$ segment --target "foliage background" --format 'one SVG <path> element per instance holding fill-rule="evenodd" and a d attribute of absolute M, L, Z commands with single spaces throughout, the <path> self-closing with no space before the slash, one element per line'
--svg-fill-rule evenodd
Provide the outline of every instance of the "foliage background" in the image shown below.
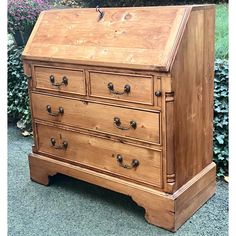
<path fill-rule="evenodd" d="M 21 58 L 23 47 L 10 46 L 8 50 L 8 61 L 7 63 L 8 69 L 8 116 L 9 120 L 17 122 L 18 127 L 30 130 L 31 128 L 31 120 L 29 104 L 28 87 L 28 83 L 27 78 L 24 74 L 22 62 Z"/>
<path fill-rule="evenodd" d="M 228 59 L 228 4 L 221 4 L 216 6 L 216 22 L 215 45 L 215 74 L 214 105 L 214 161 L 216 162 L 218 171 L 217 172 L 218 176 L 228 175 Z M 29 101 L 27 83 L 28 78 L 23 73 L 23 68 L 21 60 L 22 47 L 18 47 L 11 43 L 8 50 L 8 113 L 9 121 L 17 122 L 18 126 L 23 130 L 31 130 L 31 120 L 29 106 Z M 157 5 L 178 4 L 217 3 L 222 2 L 227 3 L 227 1 L 218 1 L 212 0 L 206 1 L 202 0 L 188 1 L 182 1 L 171 0 L 167 1 L 159 0 L 146 0 L 148 1 L 141 0 L 137 1 L 131 0 L 126 1 L 122 0 L 116 1 L 103 0 L 99 2 L 100 6 L 138 6 Z M 76 0 L 59 0 L 56 5 L 57 8 L 60 5 L 76 7 L 96 7 L 98 2 L 93 0 L 88 1 Z"/>
<path fill-rule="evenodd" d="M 220 59 L 228 59 L 228 5 L 226 4 L 219 4 L 221 5 L 216 5 L 216 22 L 215 41 L 215 58 Z"/>
<path fill-rule="evenodd" d="M 60 4 L 74 7 L 78 6 L 83 7 L 95 7 L 98 5 L 101 7 L 118 7 L 124 6 L 128 7 L 137 6 L 153 6 L 168 5 L 172 5 L 193 4 L 211 4 L 228 3 L 228 0 L 119 0 L 115 1 L 111 0 L 99 0 L 101 1 L 93 0 L 88 0 L 90 1 L 84 0 L 62 0 L 58 2 L 60 3 Z"/>
<path fill-rule="evenodd" d="M 228 149 L 228 78 L 229 80 L 228 73 L 228 61 L 224 59 L 216 59 L 215 63 L 214 96 L 214 161 L 216 162 L 218 171 L 217 172 L 218 176 L 228 175 L 228 154 L 229 156 Z"/>

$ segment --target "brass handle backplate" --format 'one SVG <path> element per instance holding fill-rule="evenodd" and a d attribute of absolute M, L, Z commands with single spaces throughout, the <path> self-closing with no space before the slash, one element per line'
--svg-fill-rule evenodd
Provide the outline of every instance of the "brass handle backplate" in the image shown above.
<path fill-rule="evenodd" d="M 136 129 L 137 125 L 136 121 L 132 120 L 131 119 L 130 123 L 128 127 L 123 126 L 119 117 L 114 117 L 114 119 L 113 124 L 114 124 L 116 128 L 123 130 L 127 130 L 132 129 L 130 128 Z"/>
<path fill-rule="evenodd" d="M 51 143 L 53 148 L 54 147 L 56 149 L 65 149 L 66 150 L 68 146 L 68 142 L 64 140 L 63 142 L 62 140 L 62 143 L 58 145 L 56 145 L 56 139 L 55 138 L 51 138 Z"/>
<path fill-rule="evenodd" d="M 61 83 L 55 82 L 55 76 L 54 75 L 50 75 L 49 79 L 50 79 L 51 84 L 54 86 L 59 87 L 63 85 L 67 86 L 68 84 L 68 78 L 65 76 L 63 76 L 62 81 Z"/>
<path fill-rule="evenodd" d="M 49 104 L 48 106 L 47 104 L 46 109 L 49 115 L 54 116 L 56 116 L 63 115 L 64 111 L 63 107 L 59 107 L 57 112 L 52 112 L 51 106 Z"/>
<path fill-rule="evenodd" d="M 117 161 L 121 167 L 128 169 L 130 169 L 138 167 L 140 163 L 139 162 L 137 159 L 133 159 L 131 163 L 131 165 L 125 164 L 123 163 L 123 159 L 122 155 L 118 154 L 117 157 Z"/>
<path fill-rule="evenodd" d="M 122 92 L 116 91 L 114 88 L 114 86 L 112 82 L 109 82 L 107 86 L 110 92 L 110 93 L 120 95 L 122 95 L 126 93 L 126 94 L 130 93 L 131 89 L 130 85 L 126 84 L 124 87 L 124 91 Z"/>

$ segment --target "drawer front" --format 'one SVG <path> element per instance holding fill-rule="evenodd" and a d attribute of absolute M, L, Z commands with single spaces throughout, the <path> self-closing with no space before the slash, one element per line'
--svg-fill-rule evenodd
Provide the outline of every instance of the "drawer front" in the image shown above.
<path fill-rule="evenodd" d="M 156 144 L 160 144 L 160 116 L 159 112 L 150 112 L 133 109 L 119 107 L 88 102 L 84 102 L 72 99 L 58 97 L 32 93 L 31 97 L 32 101 L 32 106 L 34 118 L 50 121 L 55 121 L 67 125 L 108 133 L 125 137 L 138 139 Z"/>
<path fill-rule="evenodd" d="M 35 66 L 34 69 L 35 70 L 36 88 L 41 89 L 60 92 L 65 93 L 71 93 L 81 95 L 86 95 L 86 91 L 85 74 L 83 70 L 71 70 L 45 67 Z"/>
<path fill-rule="evenodd" d="M 64 159 L 87 166 L 98 169 L 104 172 L 108 172 L 113 175 L 119 175 L 141 182 L 147 183 L 161 188 L 161 152 L 116 142 L 109 140 L 78 133 L 53 127 L 46 126 L 39 124 L 37 124 L 38 149 L 40 153 L 47 154 Z"/>
<path fill-rule="evenodd" d="M 153 76 L 130 74 L 119 73 L 96 71 L 89 71 L 90 89 L 90 97 L 96 97 L 124 101 L 150 105 L 153 105 Z"/>

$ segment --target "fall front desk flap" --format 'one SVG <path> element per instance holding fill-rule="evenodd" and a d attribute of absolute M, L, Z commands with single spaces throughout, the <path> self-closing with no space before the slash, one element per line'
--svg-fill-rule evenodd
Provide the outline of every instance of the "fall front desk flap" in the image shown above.
<path fill-rule="evenodd" d="M 67 63 L 117 67 L 122 68 L 151 70 L 156 71 L 169 71 L 172 62 L 192 7 L 188 6 L 171 6 L 167 7 L 112 8 L 87 8 L 51 10 L 42 12 L 33 30 L 23 53 L 23 60 L 34 60 L 58 62 L 67 62 Z"/>

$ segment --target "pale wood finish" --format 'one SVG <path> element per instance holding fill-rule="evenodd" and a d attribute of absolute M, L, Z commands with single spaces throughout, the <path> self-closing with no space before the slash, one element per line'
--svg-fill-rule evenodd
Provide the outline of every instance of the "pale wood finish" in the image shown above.
<path fill-rule="evenodd" d="M 170 193 L 173 193 L 173 190 L 175 183 L 168 183 L 167 178 L 167 164 L 171 162 L 171 156 L 168 155 L 168 153 L 170 153 L 174 151 L 169 149 L 169 146 L 167 146 L 167 140 L 170 135 L 170 137 L 172 136 L 171 133 L 167 133 L 168 126 L 172 124 L 171 123 L 167 123 L 167 115 L 169 116 L 169 114 L 167 114 L 167 107 L 166 95 L 168 94 L 172 94 L 171 81 L 172 78 L 167 75 L 161 77 L 161 91 L 163 95 L 162 96 L 161 103 L 162 111 L 161 115 L 162 127 L 162 138 L 163 158 L 163 174 L 164 178 L 163 185 L 163 191 Z"/>
<path fill-rule="evenodd" d="M 118 73 L 102 71 L 88 71 L 89 75 L 90 92 L 89 95 L 93 97 L 97 97 L 110 99 L 123 101 L 127 101 L 146 104 L 153 105 L 153 98 L 154 94 L 153 87 L 153 76 L 148 76 L 136 74 L 132 74 Z M 120 92 L 124 92 L 124 86 L 129 84 L 130 88 L 130 93 L 125 93 L 121 95 L 113 94 L 108 88 L 108 83 L 112 83 L 114 86 L 114 90 Z"/>
<path fill-rule="evenodd" d="M 77 132 L 81 133 L 95 137 L 108 139 L 112 141 L 117 142 L 124 144 L 132 145 L 143 148 L 144 147 L 150 150 L 157 151 L 162 151 L 163 149 L 162 145 L 152 143 L 148 142 L 144 142 L 143 140 L 140 140 L 129 137 L 130 138 L 115 135 L 114 133 L 109 134 L 95 131 L 91 130 L 83 129 L 80 128 L 67 125 L 66 126 L 57 122 L 46 121 L 37 119 L 34 119 L 34 124 L 38 124 L 37 123 L 48 126 L 54 126 L 60 129 L 65 129 L 73 132 Z M 162 165 L 163 167 L 164 169 L 164 165 Z"/>
<path fill-rule="evenodd" d="M 89 75 L 89 71 L 101 71 L 101 68 L 102 67 L 97 67 L 85 65 L 76 65 L 65 63 L 56 63 L 51 61 L 47 63 L 40 61 L 40 62 L 29 60 L 25 60 L 25 65 L 31 65 L 32 77 L 33 82 L 32 87 L 32 91 L 37 91 L 41 90 L 43 91 L 46 89 L 40 89 L 36 88 L 36 82 L 35 71 L 34 73 L 36 67 L 47 67 L 60 69 L 65 70 L 83 70 L 85 74 L 85 79 L 87 95 L 86 96 L 74 93 L 68 93 L 70 94 L 63 93 L 64 97 L 68 95 L 69 98 L 74 98 L 79 100 L 82 99 L 85 101 L 98 101 L 104 104 L 106 103 L 119 104 L 123 106 L 129 106 L 133 108 L 140 108 L 156 110 L 160 110 L 162 103 L 162 95 L 158 97 L 152 94 L 153 104 L 146 102 L 141 103 L 137 101 L 135 102 L 130 99 L 124 101 L 120 99 L 108 99 L 105 97 L 99 97 L 89 96 L 90 87 Z M 103 68 L 105 73 L 107 73 L 117 75 L 117 74 L 125 76 L 126 75 L 132 76 L 137 79 L 141 77 L 148 78 L 153 78 L 153 91 L 150 92 L 153 93 L 158 90 L 162 91 L 162 84 L 161 79 L 164 75 L 165 78 L 171 76 L 167 73 L 155 72 L 141 70 L 137 72 L 137 70 L 126 69 L 112 68 Z M 50 94 L 61 94 L 60 89 L 50 89 Z M 147 97 L 151 97 L 151 95 L 144 94 Z M 138 85 L 140 91 L 142 90 Z M 147 80 L 144 85 L 146 85 Z M 63 89 L 63 85 L 62 87 L 61 91 Z"/>
<path fill-rule="evenodd" d="M 68 70 L 59 68 L 51 67 L 44 67 L 36 66 L 35 68 L 34 66 L 35 78 L 35 87 L 38 89 L 53 91 L 56 91 L 62 93 L 72 93 L 82 95 L 86 95 L 86 90 L 85 75 L 83 70 Z M 54 86 L 50 81 L 50 76 L 52 76 L 52 74 L 55 78 L 55 83 L 62 83 L 63 79 L 64 75 L 68 80 L 68 84 L 67 85 L 63 84 L 60 86 Z"/>
<path fill-rule="evenodd" d="M 130 137 L 158 144 L 160 144 L 160 112 L 155 112 L 157 113 L 143 111 L 136 109 L 129 109 L 112 106 L 103 105 L 90 102 L 78 101 L 55 96 L 50 96 L 42 94 L 32 93 L 31 97 L 32 103 L 32 108 L 35 118 L 38 119 L 57 122 L 66 125 L 76 126 L 82 128 L 108 133 L 119 135 L 123 137 Z M 116 117 L 120 118 L 121 124 L 125 128 L 130 127 L 130 122 L 135 121 L 137 125 L 136 129 L 132 128 L 125 130 L 121 130 L 114 123 L 114 118 Z M 59 107 L 63 107 L 64 113 L 57 116 L 51 116 L 46 107 L 50 104 L 52 112 L 58 112 Z"/>
<path fill-rule="evenodd" d="M 31 77 L 32 76 L 31 69 L 31 65 L 27 63 L 24 63 L 23 66 L 24 72 L 26 76 Z"/>
<path fill-rule="evenodd" d="M 213 75 L 214 67 L 214 22 L 215 12 L 213 7 L 206 9 L 200 9 L 192 12 L 186 27 L 171 73 L 173 77 L 172 88 L 175 94 L 174 109 L 174 143 L 175 157 L 176 179 L 176 184 L 175 188 L 177 189 L 203 169 L 207 165 L 212 162 L 213 150 L 213 93 L 214 79 Z"/>
<path fill-rule="evenodd" d="M 192 214 L 196 211 L 215 193 L 216 189 L 216 167 L 214 163 L 208 165 L 192 179 L 180 188 L 173 196 L 175 200 L 175 213 L 176 217 L 175 226 L 175 230 L 179 228 Z"/>
<path fill-rule="evenodd" d="M 117 66 L 121 68 L 127 68 L 155 70 L 162 70 L 167 71 L 176 48 L 179 38 L 180 32 L 183 31 L 184 24 L 191 9 L 188 5 L 171 8 L 150 7 L 144 8 L 104 8 L 105 14 L 102 20 L 98 22 L 98 12 L 94 9 L 72 9 L 60 11 L 43 11 L 40 16 L 40 21 L 37 26 L 37 31 L 33 32 L 23 53 L 23 59 L 63 61 L 80 64 L 107 66 Z"/>
<path fill-rule="evenodd" d="M 175 231 L 200 207 L 215 193 L 215 165 L 212 161 L 214 48 L 214 22 L 215 12 L 213 4 L 192 6 L 148 7 L 142 8 L 105 8 L 105 16 L 101 21 L 97 21 L 98 13 L 93 9 L 55 10 L 41 13 L 23 54 L 24 69 L 26 74 L 32 78 L 29 82 L 29 89 L 35 143 L 29 158 L 31 180 L 47 185 L 49 176 L 61 173 L 131 196 L 134 201 L 145 209 L 145 217 L 149 223 Z M 65 74 L 69 80 L 69 84 L 58 89 L 51 87 L 49 77 L 53 73 L 58 83 Z M 120 130 L 113 123 L 114 117 L 119 117 L 122 124 L 127 127 L 132 119 L 138 123 L 136 129 Z M 130 94 L 116 95 L 110 93 L 107 86 L 110 81 L 114 84 L 114 90 L 122 92 L 126 83 L 131 86 Z M 130 164 L 136 158 L 140 163 L 138 167 L 130 169 L 122 167 L 117 160 L 117 154 L 122 155 L 124 164 Z M 59 107 L 64 107 L 64 113 L 57 117 L 50 116 L 46 109 L 47 104 L 51 106 L 52 112 L 56 112 Z M 56 145 L 61 145 L 64 140 L 69 144 L 66 149 L 55 149 L 50 139 L 55 137 Z M 159 96 L 154 95 L 159 91 Z"/>
<path fill-rule="evenodd" d="M 114 175 L 118 175 L 138 181 L 150 184 L 154 186 L 161 187 L 162 180 L 161 169 L 161 152 L 154 151 L 129 145 L 98 138 L 52 127 L 37 124 L 38 142 L 38 152 L 40 153 L 47 154 L 74 162 L 108 172 Z M 140 164 L 137 168 L 127 169 L 120 166 L 116 159 L 118 154 L 123 155 L 124 164 L 131 165 L 133 159 L 138 160 Z M 61 145 L 64 140 L 68 143 L 68 147 L 65 149 L 56 149 L 51 143 L 51 138 L 56 139 L 56 145 Z"/>
<path fill-rule="evenodd" d="M 166 182 L 174 187 L 175 179 L 175 160 L 174 141 L 173 143 L 174 135 L 173 129 L 174 121 L 174 93 L 167 93 L 165 94 L 166 110 L 166 126 L 167 130 L 166 131 L 168 135 L 167 134 L 166 140 L 166 144 L 168 148 L 166 150 L 166 155 L 168 156 L 166 170 Z M 170 192 L 173 192 L 173 188 L 171 188 Z"/>

